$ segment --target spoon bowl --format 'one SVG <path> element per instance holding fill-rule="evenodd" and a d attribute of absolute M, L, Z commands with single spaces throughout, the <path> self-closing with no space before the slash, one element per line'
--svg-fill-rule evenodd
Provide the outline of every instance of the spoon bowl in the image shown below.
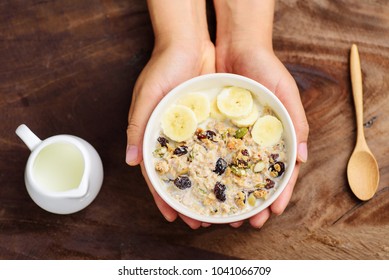
<path fill-rule="evenodd" d="M 377 189 L 378 185 L 379 178 L 378 167 L 376 160 L 371 152 L 366 150 L 355 150 L 349 160 L 347 171 L 348 179 L 351 189 L 356 196 L 361 200 L 368 200 L 373 197 Z"/>
<path fill-rule="evenodd" d="M 351 49 L 350 58 L 350 68 L 352 87 L 355 107 L 357 124 L 357 139 L 355 148 L 349 160 L 347 168 L 347 176 L 350 187 L 354 194 L 361 200 L 368 200 L 373 197 L 378 187 L 379 181 L 379 168 L 376 159 L 368 147 L 364 134 L 363 121 L 363 103 L 362 80 L 362 76 L 358 51 L 357 46 L 354 44 Z"/>

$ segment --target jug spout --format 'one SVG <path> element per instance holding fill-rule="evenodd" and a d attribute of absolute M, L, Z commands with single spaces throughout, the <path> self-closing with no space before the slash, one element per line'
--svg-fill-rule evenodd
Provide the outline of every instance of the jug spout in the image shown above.
<path fill-rule="evenodd" d="M 16 133 L 27 146 L 31 151 L 35 149 L 42 141 L 24 124 L 21 124 L 15 131 Z"/>
<path fill-rule="evenodd" d="M 81 198 L 87 195 L 88 192 L 89 184 L 88 176 L 84 176 L 80 183 L 80 185 L 76 188 L 72 190 L 67 191 L 65 195 L 66 197 L 71 198 Z"/>

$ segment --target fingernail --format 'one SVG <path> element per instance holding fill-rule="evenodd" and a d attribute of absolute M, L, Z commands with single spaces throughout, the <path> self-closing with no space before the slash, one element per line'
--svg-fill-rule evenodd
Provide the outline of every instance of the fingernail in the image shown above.
<path fill-rule="evenodd" d="M 307 161 L 308 157 L 308 153 L 307 144 L 306 142 L 303 142 L 298 145 L 298 160 L 301 162 L 305 163 Z"/>
<path fill-rule="evenodd" d="M 136 165 L 137 163 L 138 154 L 138 150 L 137 146 L 132 145 L 128 145 L 130 146 L 127 146 L 126 155 L 126 163 L 130 165 Z"/>

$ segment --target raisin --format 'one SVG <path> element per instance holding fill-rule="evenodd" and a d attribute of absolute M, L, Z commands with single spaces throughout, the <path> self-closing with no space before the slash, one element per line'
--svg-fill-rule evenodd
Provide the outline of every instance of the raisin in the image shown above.
<path fill-rule="evenodd" d="M 239 168 L 247 168 L 248 166 L 248 162 L 242 159 L 237 159 L 236 164 Z"/>
<path fill-rule="evenodd" d="M 186 146 L 180 146 L 176 148 L 173 152 L 174 156 L 175 155 L 181 156 L 187 153 L 188 151 L 188 147 Z"/>
<path fill-rule="evenodd" d="M 268 178 L 266 179 L 266 183 L 264 187 L 267 189 L 270 189 L 274 187 L 275 183 L 275 182 Z"/>
<path fill-rule="evenodd" d="M 269 167 L 270 175 L 273 177 L 277 177 L 281 176 L 284 172 L 285 170 L 285 166 L 283 162 L 275 162 L 274 164 Z"/>
<path fill-rule="evenodd" d="M 215 138 L 216 134 L 215 132 L 211 130 L 207 130 L 205 134 L 207 139 L 208 139 L 212 141 L 214 141 L 214 136 Z"/>
<path fill-rule="evenodd" d="M 167 144 L 170 142 L 164 137 L 158 137 L 157 141 L 160 143 L 161 147 L 167 147 Z"/>
<path fill-rule="evenodd" d="M 191 182 L 188 176 L 178 176 L 174 181 L 175 186 L 180 189 L 183 190 L 191 187 Z"/>
<path fill-rule="evenodd" d="M 219 158 L 216 163 L 215 170 L 212 171 L 219 175 L 222 175 L 225 171 L 228 165 L 227 166 L 227 162 L 222 158 Z"/>
<path fill-rule="evenodd" d="M 225 189 L 226 191 L 226 186 L 223 184 L 219 182 L 216 182 L 214 189 L 214 193 L 216 197 L 219 201 L 223 202 L 226 200 Z"/>

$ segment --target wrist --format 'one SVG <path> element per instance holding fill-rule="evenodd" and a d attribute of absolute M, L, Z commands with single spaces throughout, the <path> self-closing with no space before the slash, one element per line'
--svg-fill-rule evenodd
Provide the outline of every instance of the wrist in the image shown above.
<path fill-rule="evenodd" d="M 272 32 L 273 26 L 274 0 L 266 0 L 262 1 L 254 0 L 247 0 L 243 1 L 233 0 L 214 0 L 217 19 L 217 29 L 216 44 L 217 50 L 233 50 L 237 48 L 246 49 L 252 46 L 259 48 L 264 48 L 272 51 Z"/>
<path fill-rule="evenodd" d="M 200 45 L 209 41 L 210 41 L 208 30 L 206 15 L 206 6 L 205 1 L 179 0 L 169 0 L 169 4 L 167 5 L 166 1 L 154 0 L 148 0 L 149 10 L 155 37 L 155 46 L 169 46 L 179 44 L 189 45 L 190 44 L 194 45 L 195 44 Z"/>

